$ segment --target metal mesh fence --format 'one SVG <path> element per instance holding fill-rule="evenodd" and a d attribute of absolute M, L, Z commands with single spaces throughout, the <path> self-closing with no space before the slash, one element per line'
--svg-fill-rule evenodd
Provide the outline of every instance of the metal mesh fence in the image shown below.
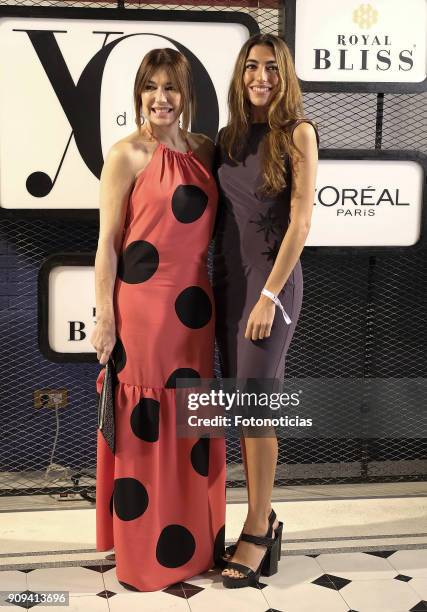
<path fill-rule="evenodd" d="M 2 218 L 0 245 L 0 328 L 3 349 L 0 353 L 2 422 L 2 445 L 0 453 L 0 495 L 79 491 L 83 495 L 93 495 L 96 453 L 96 400 L 94 384 L 99 368 L 96 364 L 53 364 L 42 356 L 37 346 L 37 275 L 42 262 L 49 255 L 60 252 L 95 252 L 97 238 L 97 224 L 71 220 L 25 220 L 8 216 Z M 426 376 L 426 252 L 367 255 L 363 252 L 326 254 L 321 249 L 309 248 L 303 252 L 304 302 L 300 320 L 287 357 L 286 375 L 290 380 L 294 378 L 415 380 Z M 277 484 L 326 483 L 424 479 L 427 472 L 427 439 L 407 437 L 405 430 L 414 424 L 402 419 L 402 439 L 280 439 Z M 378 98 L 377 94 L 333 93 L 305 93 L 305 114 L 318 122 L 322 148 L 359 149 L 381 148 L 427 151 L 426 94 L 387 94 L 382 97 L 382 137 L 379 143 L 377 134 Z M 261 31 L 279 33 L 283 10 L 273 2 L 211 2 L 208 6 L 175 4 L 160 5 L 131 2 L 123 4 L 127 9 L 188 10 L 234 10 L 247 12 L 258 21 Z M 351 390 L 330 397 L 330 407 L 339 420 L 343 404 L 351 404 L 355 411 L 369 411 L 373 404 L 388 416 L 398 419 L 413 402 L 398 387 L 386 394 L 371 393 L 369 385 L 362 397 L 352 395 Z M 45 388 L 67 388 L 69 405 L 64 409 L 34 409 L 34 390 Z M 228 486 L 241 486 L 244 482 L 238 440 L 230 440 L 227 448 Z M 113 8 L 116 2 L 16 1 L 8 5 L 31 6 Z"/>
<path fill-rule="evenodd" d="M 46 257 L 55 252 L 93 252 L 97 247 L 97 225 L 66 221 L 2 219 L 2 248 L 0 258 L 9 278 L 9 295 L 2 295 L 1 326 L 2 347 L 1 362 L 2 379 L 1 386 L 1 404 L 3 408 L 0 480 L 0 494 L 6 495 L 35 493 L 51 489 L 68 491 L 93 484 L 96 453 L 96 393 L 94 384 L 99 368 L 93 364 L 59 364 L 50 362 L 41 355 L 37 343 L 38 320 L 37 303 L 37 281 L 39 268 Z M 35 409 L 34 404 L 34 391 L 41 389 L 57 389 L 68 388 L 68 407 L 55 409 Z M 80 473 L 89 475 L 78 478 L 75 487 L 73 481 Z"/>

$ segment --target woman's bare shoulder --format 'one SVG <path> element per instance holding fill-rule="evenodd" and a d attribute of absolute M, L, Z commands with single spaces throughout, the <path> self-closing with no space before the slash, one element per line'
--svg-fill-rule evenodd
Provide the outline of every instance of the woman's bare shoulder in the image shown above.
<path fill-rule="evenodd" d="M 146 138 L 136 130 L 132 133 L 124 137 L 113 144 L 109 150 L 107 157 L 109 163 L 123 168 L 127 168 L 130 173 L 134 175 L 138 174 L 148 162 L 155 148 L 156 144 Z"/>
<path fill-rule="evenodd" d="M 204 134 L 200 133 L 195 133 L 189 132 L 187 136 L 191 146 L 194 151 L 197 148 L 201 148 L 209 150 L 209 149 L 214 147 L 214 143 L 211 138 Z"/>
<path fill-rule="evenodd" d="M 215 146 L 214 142 L 207 136 L 203 134 L 199 133 L 188 133 L 187 137 L 192 150 L 196 155 L 207 167 L 211 168 L 214 154 Z"/>
<path fill-rule="evenodd" d="M 156 145 L 155 141 L 151 140 L 142 133 L 135 131 L 127 135 L 113 144 L 110 150 L 115 150 L 118 154 L 129 155 L 141 153 L 149 153 Z"/>

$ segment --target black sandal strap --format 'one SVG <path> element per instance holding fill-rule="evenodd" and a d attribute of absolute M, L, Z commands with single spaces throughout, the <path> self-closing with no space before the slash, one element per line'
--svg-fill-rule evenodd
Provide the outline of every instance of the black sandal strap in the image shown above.
<path fill-rule="evenodd" d="M 238 541 L 234 544 L 230 545 L 225 548 L 225 554 L 233 555 L 237 549 Z M 240 540 L 240 537 L 239 538 Z"/>
<path fill-rule="evenodd" d="M 237 549 L 238 544 L 238 540 L 236 543 L 225 548 L 225 550 L 221 557 L 221 559 L 225 562 L 226 562 L 233 557 Z"/>
<path fill-rule="evenodd" d="M 269 550 L 273 545 L 275 541 L 275 539 L 274 538 L 258 536 L 242 533 L 241 538 L 242 541 L 244 541 L 255 544 L 263 546 L 266 546 Z"/>
<path fill-rule="evenodd" d="M 251 577 L 252 575 L 255 576 L 255 572 L 250 568 L 242 564 L 234 562 L 233 563 L 232 561 L 227 563 L 226 569 L 234 569 L 238 571 L 243 574 L 244 574 L 245 577 Z"/>

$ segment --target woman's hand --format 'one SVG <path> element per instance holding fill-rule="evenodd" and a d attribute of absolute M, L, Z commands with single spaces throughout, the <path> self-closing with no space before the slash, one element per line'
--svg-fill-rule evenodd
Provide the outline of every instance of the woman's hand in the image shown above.
<path fill-rule="evenodd" d="M 254 340 L 263 339 L 269 337 L 275 314 L 275 310 L 276 306 L 272 300 L 266 296 L 261 295 L 251 312 L 249 317 L 245 333 L 245 338 Z"/>
<path fill-rule="evenodd" d="M 101 365 L 106 365 L 116 342 L 116 338 L 115 321 L 112 319 L 98 321 L 92 334 L 90 340 L 97 353 L 97 358 Z"/>

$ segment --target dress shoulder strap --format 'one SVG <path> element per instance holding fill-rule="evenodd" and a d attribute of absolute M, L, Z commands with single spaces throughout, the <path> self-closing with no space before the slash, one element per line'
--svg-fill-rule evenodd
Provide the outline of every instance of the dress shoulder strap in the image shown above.
<path fill-rule="evenodd" d="M 318 149 L 320 145 L 320 140 L 318 128 L 316 122 L 310 119 L 305 118 L 302 118 L 295 120 L 293 124 L 291 126 L 291 137 L 293 134 L 293 132 L 296 126 L 303 122 L 305 122 L 310 123 L 313 127 L 315 131 L 317 141 L 317 145 Z"/>

